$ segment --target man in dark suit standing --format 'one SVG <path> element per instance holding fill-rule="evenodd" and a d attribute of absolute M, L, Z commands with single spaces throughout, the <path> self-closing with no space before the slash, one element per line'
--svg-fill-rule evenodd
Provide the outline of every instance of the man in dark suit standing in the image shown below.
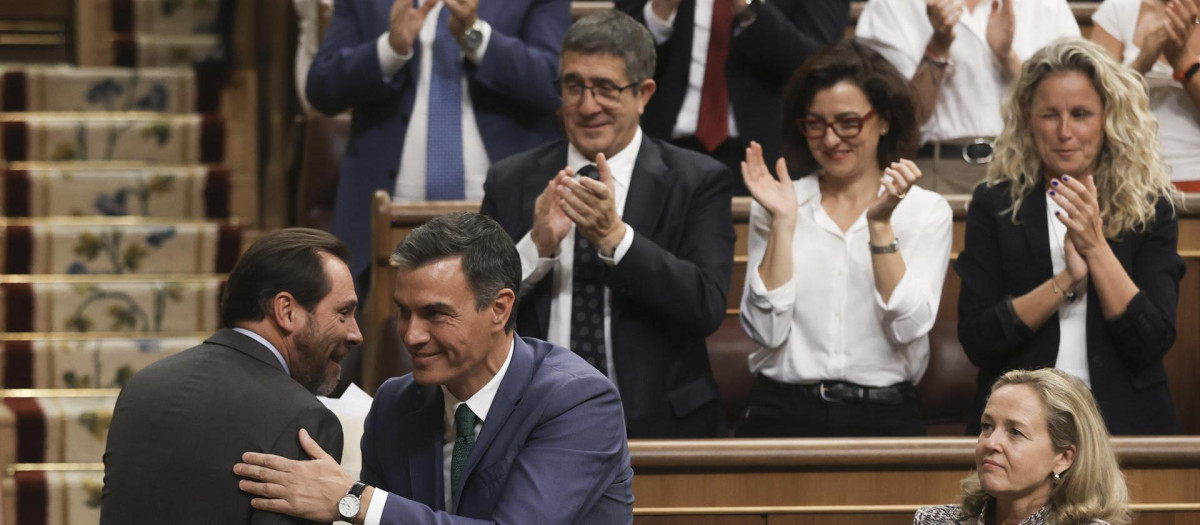
<path fill-rule="evenodd" d="M 262 451 L 293 458 L 305 458 L 295 437 L 303 427 L 325 447 L 340 456 L 344 441 L 339 421 L 313 394 L 328 394 L 337 382 L 342 357 L 362 340 L 354 316 L 357 301 L 346 260 L 349 256 L 345 245 L 328 233 L 306 229 L 286 229 L 263 237 L 246 251 L 228 278 L 221 303 L 222 329 L 198 346 L 148 366 L 133 377 L 118 398 L 107 440 L 101 510 L 101 524 L 304 523 L 282 515 L 251 508 L 249 496 L 239 490 L 232 468 L 246 450 Z"/>
<path fill-rule="evenodd" d="M 513 333 L 522 263 L 508 235 L 490 218 L 470 212 L 440 216 L 411 232 L 391 258 L 399 268 L 393 294 L 400 336 L 413 360 L 413 374 L 388 380 L 380 387 L 366 420 L 362 442 L 362 482 L 353 481 L 305 434 L 299 439 L 314 461 L 295 461 L 272 455 L 248 453 L 234 471 L 252 479 L 241 481 L 242 488 L 261 497 L 254 506 L 322 521 L 338 518 L 355 523 L 396 525 L 468 523 L 567 524 L 579 523 L 624 524 L 632 523 L 632 477 L 619 397 L 612 384 L 588 364 L 565 348 Z"/>
<path fill-rule="evenodd" d="M 375 191 L 383 188 L 401 201 L 481 199 L 483 181 L 490 163 L 559 137 L 554 115 L 559 103 L 553 88 L 560 41 L 570 23 L 570 0 L 336 0 L 331 21 L 309 71 L 305 93 L 315 109 L 332 116 L 350 109 L 354 113 L 338 186 L 332 231 L 349 245 L 353 254 L 350 267 L 356 278 L 363 278 L 370 262 L 370 200 Z"/>
<path fill-rule="evenodd" d="M 630 438 L 711 437 L 723 434 L 723 413 L 704 341 L 723 321 L 732 267 L 734 235 L 730 207 L 731 173 L 709 157 L 642 135 L 638 118 L 656 91 L 654 45 L 648 30 L 620 11 L 607 10 L 582 18 L 567 31 L 561 61 L 562 124 L 568 138 L 522 153 L 494 165 L 488 175 L 481 212 L 494 217 L 517 242 L 523 268 L 518 332 L 571 348 L 610 378 L 620 390 Z"/>
<path fill-rule="evenodd" d="M 794 69 L 819 49 L 841 39 L 848 23 L 850 0 L 616 0 L 617 7 L 646 24 L 654 38 L 658 53 L 658 66 L 654 75 L 660 94 L 647 104 L 643 125 L 647 134 L 693 150 L 710 154 L 731 168 L 736 195 L 748 195 L 740 177 L 740 164 L 751 141 L 762 144 L 766 158 L 780 157 L 780 96 Z"/>

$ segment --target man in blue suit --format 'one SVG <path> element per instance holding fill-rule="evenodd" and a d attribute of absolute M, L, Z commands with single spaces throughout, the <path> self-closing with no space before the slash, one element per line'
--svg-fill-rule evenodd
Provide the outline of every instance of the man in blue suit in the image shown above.
<path fill-rule="evenodd" d="M 632 475 L 620 400 L 612 383 L 572 351 L 534 339 L 517 337 L 513 329 L 521 271 L 519 255 L 505 231 L 492 219 L 471 212 L 440 216 L 412 232 L 391 257 L 399 267 L 393 298 L 397 306 L 400 335 L 413 359 L 413 374 L 389 380 L 379 390 L 364 426 L 362 482 L 355 482 L 301 430 L 300 442 L 314 460 L 296 461 L 266 454 L 246 453 L 234 472 L 253 479 L 240 481 L 240 488 L 257 496 L 252 506 L 317 521 L 347 520 L 357 524 L 410 524 L 499 522 L 563 524 L 578 523 L 632 523 Z"/>
<path fill-rule="evenodd" d="M 314 108 L 331 116 L 352 109 L 353 116 L 336 197 L 333 232 L 352 249 L 350 268 L 355 276 L 363 277 L 369 262 L 369 205 L 372 193 L 381 188 L 406 201 L 482 199 L 482 183 L 490 164 L 559 136 L 555 115 L 560 102 L 554 87 L 562 38 L 570 23 L 570 0 L 337 0 L 330 24 L 309 72 L 306 93 Z"/>

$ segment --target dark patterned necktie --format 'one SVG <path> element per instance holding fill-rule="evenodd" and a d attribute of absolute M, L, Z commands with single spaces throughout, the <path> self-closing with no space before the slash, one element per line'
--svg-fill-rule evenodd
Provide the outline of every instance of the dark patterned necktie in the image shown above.
<path fill-rule="evenodd" d="M 455 421 L 456 437 L 452 452 L 451 475 L 452 501 L 457 500 L 460 489 L 460 479 L 475 442 L 474 428 L 477 417 L 466 404 L 462 402 L 456 410 L 455 415 Z"/>
<path fill-rule="evenodd" d="M 576 228 L 572 282 L 572 296 L 570 341 L 571 349 L 607 376 L 604 322 L 604 280 L 607 267 L 599 258 L 596 247 L 581 234 L 580 230 Z M 579 176 L 598 179 L 598 172 L 595 166 L 589 165 L 578 170 Z"/>

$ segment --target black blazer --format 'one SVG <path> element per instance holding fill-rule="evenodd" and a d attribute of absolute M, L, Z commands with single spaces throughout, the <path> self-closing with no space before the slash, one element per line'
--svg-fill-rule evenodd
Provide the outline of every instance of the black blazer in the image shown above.
<path fill-rule="evenodd" d="M 121 392 L 114 411 L 104 455 L 105 471 L 100 524 L 295 524 L 311 522 L 251 508 L 251 496 L 238 488 L 239 477 L 233 473 L 233 467 L 247 451 L 270 453 L 294 459 L 309 459 L 300 446 L 297 433 L 302 427 L 334 458 L 340 460 L 344 439 L 339 421 L 318 399 L 286 374 L 281 363 L 267 348 L 246 335 L 224 328 L 200 345 L 157 362 L 138 372 Z"/>
<path fill-rule="evenodd" d="M 784 87 L 794 71 L 802 62 L 822 48 L 841 39 L 848 24 L 850 0 L 764 0 L 753 24 L 734 32 L 725 69 L 729 95 L 741 142 L 747 146 L 752 139 L 763 145 L 765 158 L 772 162 L 780 156 L 781 128 L 780 101 Z M 655 79 L 658 85 L 656 93 L 647 105 L 642 120 L 643 130 L 652 137 L 666 139 L 671 137 L 687 91 L 693 41 L 695 0 L 682 0 L 673 23 L 672 36 L 658 47 Z M 645 0 L 616 0 L 616 7 L 644 23 Z"/>
<path fill-rule="evenodd" d="M 1009 182 L 990 187 L 977 186 L 968 212 L 964 247 L 955 265 L 962 282 L 959 303 L 958 337 L 969 359 L 980 368 L 974 410 L 968 423 L 968 433 L 978 433 L 981 415 L 992 383 L 1007 370 L 1052 367 L 1056 361 L 1060 332 L 1056 315 L 1035 332 L 1017 320 L 1006 298 L 1021 296 L 1053 276 L 1045 199 L 1037 189 L 1025 197 L 1015 225 L 1006 209 L 1010 207 Z M 1112 320 L 1104 320 L 1095 287 L 1089 282 L 1087 298 L 1087 338 L 1089 370 L 1093 394 L 1112 434 L 1167 434 L 1179 431 L 1162 359 L 1175 340 L 1176 297 L 1185 266 L 1177 252 L 1178 219 L 1167 200 L 1157 202 L 1155 220 L 1144 233 L 1127 233 L 1120 242 L 1108 241 L 1111 248 L 1140 291 L 1130 302 L 1124 314 Z"/>
<path fill-rule="evenodd" d="M 636 232 L 628 253 L 606 274 L 611 300 L 613 360 L 630 438 L 711 437 L 719 434 L 724 418 L 704 339 L 718 329 L 725 315 L 726 299 L 732 270 L 734 235 L 731 216 L 731 177 L 726 167 L 707 157 L 644 136 L 635 165 L 622 219 Z M 532 228 L 534 201 L 557 172 L 567 163 L 567 141 L 557 141 L 494 164 L 488 172 L 481 212 L 496 219 L 515 241 L 520 239 Z M 522 299 L 518 312 L 517 332 L 544 340 L 548 330 L 553 277 L 548 275 Z"/>

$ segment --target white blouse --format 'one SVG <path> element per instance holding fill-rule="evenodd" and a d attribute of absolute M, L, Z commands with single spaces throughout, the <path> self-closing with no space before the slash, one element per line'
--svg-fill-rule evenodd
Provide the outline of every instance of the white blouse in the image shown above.
<path fill-rule="evenodd" d="M 1090 376 L 1087 351 L 1087 296 L 1086 287 L 1081 286 L 1076 301 L 1062 303 L 1057 310 L 1060 333 L 1059 349 L 1054 367 L 1080 379 L 1090 387 Z M 1047 193 L 1046 197 L 1047 205 L 1048 240 L 1051 254 L 1053 276 L 1066 269 L 1065 252 L 1065 238 L 1068 228 L 1054 216 L 1056 211 L 1064 211 Z"/>
<path fill-rule="evenodd" d="M 841 380 L 869 386 L 886 386 L 905 381 L 918 383 L 929 362 L 928 334 L 936 318 L 952 241 L 952 212 L 942 196 L 915 186 L 893 212 L 892 225 L 907 270 L 886 304 L 876 290 L 865 213 L 844 233 L 822 207 L 817 174 L 793 182 L 799 209 L 793 249 L 794 278 L 774 290 L 767 291 L 757 270 L 765 251 L 771 219 L 770 214 L 755 201 L 751 209 L 746 282 L 740 312 L 742 327 L 762 347 L 749 357 L 750 370 L 782 383 L 809 383 L 825 380 Z"/>
<path fill-rule="evenodd" d="M 1200 180 L 1200 110 L 1191 100 L 1181 84 L 1173 79 L 1173 68 L 1157 59 L 1144 76 L 1149 88 L 1150 107 L 1159 123 L 1158 138 L 1162 146 L 1163 157 L 1170 170 L 1170 176 L 1172 181 L 1189 181 Z M 1140 53 L 1140 48 L 1132 42 L 1140 13 L 1142 0 L 1105 0 L 1097 9 L 1092 17 L 1093 23 L 1124 44 L 1123 63 L 1127 65 L 1132 63 Z"/>
<path fill-rule="evenodd" d="M 950 57 L 953 63 L 944 80 L 933 116 L 922 127 L 922 140 L 927 141 L 943 141 L 975 137 L 995 137 L 1003 128 L 1001 106 L 1007 87 L 1002 66 L 994 57 L 987 42 L 987 26 L 992 1 L 981 0 L 975 10 L 964 14 L 956 24 L 956 37 L 950 48 Z M 908 79 L 914 76 L 933 32 L 924 0 L 869 0 L 857 21 L 855 34 L 863 43 L 879 52 Z M 1027 60 L 1039 49 L 1061 37 L 1081 35 L 1067 0 L 1010 0 L 1014 2 L 1015 28 L 1012 48 L 1021 60 Z"/>

